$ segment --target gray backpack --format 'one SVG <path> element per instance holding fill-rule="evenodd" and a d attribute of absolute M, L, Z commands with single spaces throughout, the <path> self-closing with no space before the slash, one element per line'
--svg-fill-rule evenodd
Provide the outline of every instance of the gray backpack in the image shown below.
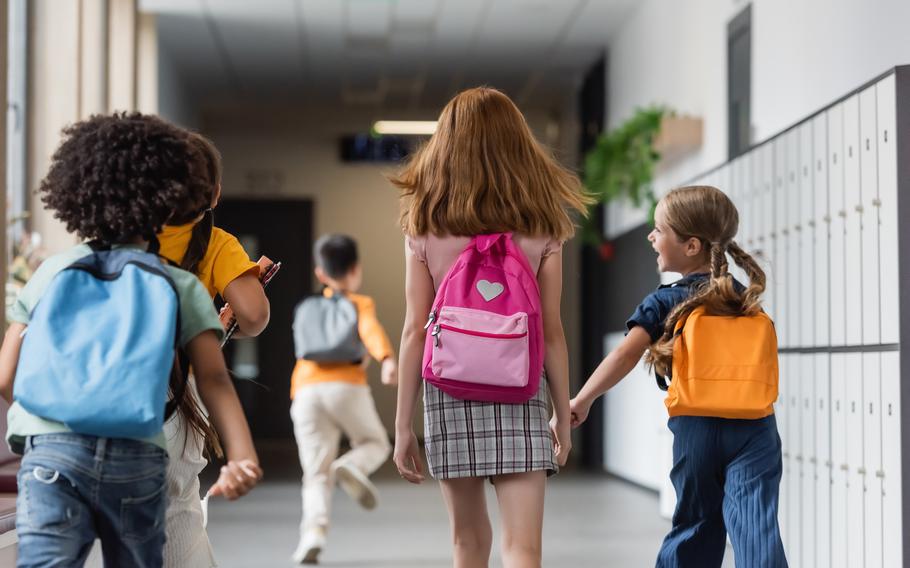
<path fill-rule="evenodd" d="M 295 309 L 293 328 L 296 358 L 323 363 L 357 363 L 365 357 L 366 350 L 359 336 L 358 323 L 358 311 L 353 302 L 341 293 L 336 292 L 332 297 L 314 296 L 304 299 Z"/>

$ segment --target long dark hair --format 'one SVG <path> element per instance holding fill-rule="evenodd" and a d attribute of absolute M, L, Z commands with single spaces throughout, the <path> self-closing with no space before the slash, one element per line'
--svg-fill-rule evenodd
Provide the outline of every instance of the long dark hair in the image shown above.
<path fill-rule="evenodd" d="M 221 182 L 222 174 L 222 159 L 220 153 L 211 140 L 196 132 L 188 132 L 188 139 L 195 180 L 191 187 L 190 195 L 175 207 L 175 212 L 169 222 L 172 226 L 190 223 L 202 214 L 202 219 L 195 224 L 188 246 L 180 266 L 183 269 L 196 274 L 200 263 L 206 253 L 214 224 L 214 217 L 212 209 L 212 200 Z"/>
<path fill-rule="evenodd" d="M 199 265 L 207 251 L 214 224 L 212 201 L 222 178 L 222 161 L 220 153 L 212 141 L 196 132 L 187 132 L 187 141 L 193 180 L 190 186 L 190 191 L 185 200 L 177 205 L 169 224 L 179 225 L 191 222 L 203 214 L 203 218 L 194 225 L 187 249 L 179 267 L 198 276 Z M 178 394 L 177 408 L 189 427 L 204 439 L 206 447 L 211 449 L 219 459 L 224 456 L 218 433 L 208 421 L 195 396 L 187 395 L 186 389 L 180 390 L 175 382 L 181 379 L 172 375 L 171 392 Z"/>
<path fill-rule="evenodd" d="M 738 229 L 738 213 L 732 201 L 717 188 L 709 186 L 689 186 L 671 190 L 660 202 L 667 224 L 682 241 L 696 237 L 710 253 L 711 275 L 709 281 L 700 287 L 685 301 L 677 305 L 667 317 L 663 334 L 650 348 L 645 359 L 661 375 L 668 376 L 671 370 L 675 328 L 678 321 L 686 317 L 697 307 L 703 306 L 709 315 L 732 316 L 755 315 L 761 311 L 761 297 L 766 285 L 765 273 L 752 256 L 742 249 L 733 239 Z M 739 293 L 734 286 L 732 276 L 728 271 L 727 254 L 744 270 L 749 279 L 749 284 L 743 293 Z"/>

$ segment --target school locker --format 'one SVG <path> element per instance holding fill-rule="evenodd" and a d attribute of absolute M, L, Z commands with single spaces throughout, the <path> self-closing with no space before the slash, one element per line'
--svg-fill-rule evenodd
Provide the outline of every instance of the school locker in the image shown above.
<path fill-rule="evenodd" d="M 800 566 L 813 566 L 816 555 L 816 533 L 817 523 L 815 517 L 815 479 L 816 475 L 815 426 L 815 354 L 799 354 L 799 381 L 800 389 L 797 404 L 800 417 L 800 457 L 798 461 L 800 494 L 800 512 L 802 559 Z"/>
<path fill-rule="evenodd" d="M 790 407 L 790 393 L 794 386 L 790 370 L 790 362 L 793 355 L 783 352 L 779 357 L 779 386 L 778 425 L 782 448 L 782 478 L 780 484 L 779 521 L 781 536 L 785 549 L 789 553 L 791 546 L 795 546 L 791 537 L 790 530 L 793 523 L 791 519 L 791 500 L 798 499 L 798 494 L 794 492 L 792 488 L 793 466 L 795 455 L 792 448 L 790 432 L 793 428 L 792 423 L 792 415 Z"/>
<path fill-rule="evenodd" d="M 847 513 L 848 485 L 847 433 L 846 364 L 846 353 L 831 353 L 831 452 L 832 472 L 831 495 L 831 568 L 848 568 L 847 542 L 850 531 Z"/>
<path fill-rule="evenodd" d="M 743 196 L 743 209 L 739 211 L 740 217 L 740 231 L 742 235 L 738 244 L 745 250 L 751 254 L 756 248 L 755 238 L 757 209 L 757 171 L 758 152 L 752 151 L 744 155 L 743 176 L 744 191 Z"/>
<path fill-rule="evenodd" d="M 903 566 L 901 507 L 902 503 L 900 389 L 900 354 L 896 351 L 881 352 L 882 434 L 882 468 L 879 473 L 882 484 L 882 513 L 883 567 Z"/>
<path fill-rule="evenodd" d="M 745 156 L 740 156 L 732 162 L 730 170 L 730 184 L 733 201 L 738 213 L 739 221 L 738 231 L 734 238 L 740 244 L 744 242 L 744 232 L 745 228 L 744 217 L 744 212 L 746 211 L 745 200 L 745 196 L 747 189 L 745 181 Z M 732 262 L 732 258 L 728 258 L 728 266 L 730 271 L 737 280 L 745 285 L 748 285 L 748 279 L 745 272 L 739 266 Z"/>
<path fill-rule="evenodd" d="M 778 342 L 783 347 L 790 347 L 790 329 L 789 325 L 790 301 L 788 286 L 790 266 L 789 261 L 790 252 L 789 243 L 788 211 L 789 203 L 785 185 L 788 156 L 789 137 L 785 134 L 774 140 L 774 195 L 775 213 L 774 217 L 775 233 L 774 257 L 776 261 L 777 272 L 775 282 L 775 299 L 777 319 Z"/>
<path fill-rule="evenodd" d="M 763 299 L 763 307 L 772 319 L 777 323 L 777 305 L 776 290 L 777 268 L 775 228 L 774 219 L 775 214 L 774 191 L 774 148 L 773 143 L 766 143 L 759 148 L 760 162 L 760 190 L 761 194 L 759 210 L 761 217 L 759 223 L 760 228 L 757 245 L 762 254 L 763 261 L 762 265 L 766 272 L 766 287 Z M 777 329 L 779 342 L 780 329 Z"/>
<path fill-rule="evenodd" d="M 836 105 L 827 112 L 828 124 L 828 194 L 831 223 L 830 259 L 830 314 L 831 346 L 842 346 L 846 344 L 846 273 L 845 269 L 846 253 L 846 209 L 844 199 L 844 157 L 843 134 L 843 105 Z"/>
<path fill-rule="evenodd" d="M 789 354 L 788 359 L 788 372 L 790 383 L 788 387 L 788 409 L 789 415 L 787 436 L 789 441 L 791 460 L 789 483 L 788 530 L 791 550 L 794 558 L 801 558 L 803 546 L 801 508 L 801 496 L 802 486 L 801 479 L 803 458 L 801 432 L 802 428 L 800 407 L 801 403 L 800 396 L 803 381 L 801 374 L 801 354 Z"/>
<path fill-rule="evenodd" d="M 798 169 L 799 153 L 799 132 L 796 128 L 784 134 L 785 154 L 784 189 L 786 208 L 785 233 L 785 244 L 787 251 L 787 265 L 785 277 L 785 284 L 787 300 L 787 311 L 784 315 L 787 329 L 788 346 L 795 347 L 801 346 L 801 327 L 800 246 L 799 238 L 800 208 L 799 179 L 796 174 Z"/>
<path fill-rule="evenodd" d="M 844 135 L 844 182 L 846 219 L 845 230 L 845 285 L 846 307 L 845 311 L 846 321 L 846 345 L 862 345 L 862 278 L 861 237 L 861 216 L 859 141 L 859 103 L 858 96 L 854 95 L 843 102 Z"/>
<path fill-rule="evenodd" d="M 862 295 L 863 345 L 873 345 L 880 343 L 879 262 L 879 217 L 878 176 L 876 102 L 876 89 L 873 85 L 860 93 L 860 188 L 862 225 L 861 230 L 862 252 Z"/>
<path fill-rule="evenodd" d="M 811 347 L 815 345 L 815 303 L 816 289 L 823 284 L 815 282 L 815 214 L 814 171 L 812 167 L 813 151 L 813 122 L 805 122 L 798 129 L 798 157 L 795 175 L 799 206 L 796 228 L 796 234 L 799 245 L 799 276 L 798 274 L 800 337 L 799 347 Z"/>
<path fill-rule="evenodd" d="M 864 459 L 862 480 L 864 485 L 865 549 L 864 556 L 865 565 L 871 567 L 883 566 L 882 549 L 882 480 L 880 473 L 882 465 L 881 412 L 881 366 L 880 353 L 874 352 L 863 353 L 863 450 Z"/>
<path fill-rule="evenodd" d="M 815 497 L 815 565 L 819 567 L 831 567 L 832 491 L 831 428 L 831 382 L 830 355 L 826 353 L 817 353 L 815 357 L 815 455 L 814 462 L 816 473 L 814 481 Z"/>
<path fill-rule="evenodd" d="M 829 201 L 828 186 L 827 147 L 828 138 L 827 117 L 826 113 L 821 113 L 812 120 L 813 140 L 813 152 L 809 167 L 814 170 L 813 181 L 814 205 L 815 212 L 813 216 L 814 232 L 813 244 L 814 252 L 815 277 L 814 301 L 815 307 L 814 317 L 815 325 L 813 346 L 824 347 L 830 345 L 830 288 L 829 259 L 832 223 L 828 207 Z"/>
<path fill-rule="evenodd" d="M 864 566 L 864 536 L 865 528 L 864 505 L 864 453 L 863 444 L 864 438 L 863 429 L 864 425 L 863 414 L 863 353 L 847 353 L 846 358 L 846 400 L 847 430 L 846 434 L 847 446 L 847 517 L 849 521 L 847 532 L 847 565 L 852 568 Z"/>
<path fill-rule="evenodd" d="M 896 103 L 895 78 L 893 74 L 878 83 L 876 87 L 877 105 L 878 185 L 880 206 L 879 210 L 881 332 L 881 343 L 891 344 L 899 342 L 899 317 L 898 294 L 900 282 L 898 267 L 897 153 L 895 132 L 896 126 Z"/>

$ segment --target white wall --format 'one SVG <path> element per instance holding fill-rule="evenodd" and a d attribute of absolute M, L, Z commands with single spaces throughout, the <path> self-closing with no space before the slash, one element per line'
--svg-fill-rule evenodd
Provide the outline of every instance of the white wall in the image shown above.
<path fill-rule="evenodd" d="M 201 122 L 199 110 L 195 102 L 190 96 L 180 75 L 173 57 L 162 42 L 158 42 L 158 90 L 157 97 L 158 113 L 163 117 L 181 126 L 196 129 L 200 128 Z"/>
<path fill-rule="evenodd" d="M 752 5 L 752 115 L 754 142 L 763 141 L 895 65 L 910 63 L 910 43 L 906 39 L 906 24 L 910 19 L 910 2 L 899 0 L 756 0 Z M 741 0 L 643 0 L 609 45 L 608 129 L 628 119 L 637 107 L 660 103 L 679 111 L 704 118 L 704 145 L 698 152 L 659 173 L 654 184 L 660 193 L 727 160 L 726 56 L 727 23 L 749 4 Z M 644 222 L 644 214 L 614 210 L 608 221 L 610 234 L 614 236 Z"/>

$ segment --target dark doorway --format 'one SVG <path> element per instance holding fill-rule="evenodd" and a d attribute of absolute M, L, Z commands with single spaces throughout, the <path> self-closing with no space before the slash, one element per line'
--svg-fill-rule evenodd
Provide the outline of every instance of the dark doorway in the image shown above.
<path fill-rule="evenodd" d="M 305 200 L 267 200 L 225 199 L 216 210 L 216 224 L 238 237 L 254 260 L 264 254 L 274 261 L 282 261 L 281 270 L 266 290 L 271 304 L 271 318 L 268 328 L 257 338 L 233 340 L 225 349 L 225 359 L 236 377 L 235 384 L 255 439 L 293 439 L 293 430 L 288 411 L 290 404 L 290 377 L 295 363 L 291 330 L 292 312 L 297 302 L 312 290 L 312 279 L 313 203 Z"/>
<path fill-rule="evenodd" d="M 585 245 L 582 250 L 582 277 L 581 290 L 583 310 L 581 314 L 582 336 L 582 376 L 578 379 L 580 384 L 572 385 L 572 393 L 576 393 L 584 380 L 589 376 L 600 362 L 603 355 L 603 337 L 607 330 L 604 324 L 604 314 L 606 310 L 604 290 L 606 272 L 597 247 Z M 583 158 L 588 151 L 595 146 L 598 137 L 605 128 L 607 63 L 605 57 L 597 61 L 586 73 L 579 97 L 579 120 L 581 127 L 579 146 L 579 155 Z M 602 469 L 604 460 L 603 443 L 603 399 L 597 399 L 581 432 L 581 466 L 591 469 Z M 599 205 L 590 210 L 596 227 L 604 227 L 604 207 Z"/>
<path fill-rule="evenodd" d="M 733 19 L 729 22 L 727 30 L 728 40 L 727 60 L 728 64 L 728 152 L 730 160 L 747 151 L 751 144 L 751 5 L 749 5 Z"/>

